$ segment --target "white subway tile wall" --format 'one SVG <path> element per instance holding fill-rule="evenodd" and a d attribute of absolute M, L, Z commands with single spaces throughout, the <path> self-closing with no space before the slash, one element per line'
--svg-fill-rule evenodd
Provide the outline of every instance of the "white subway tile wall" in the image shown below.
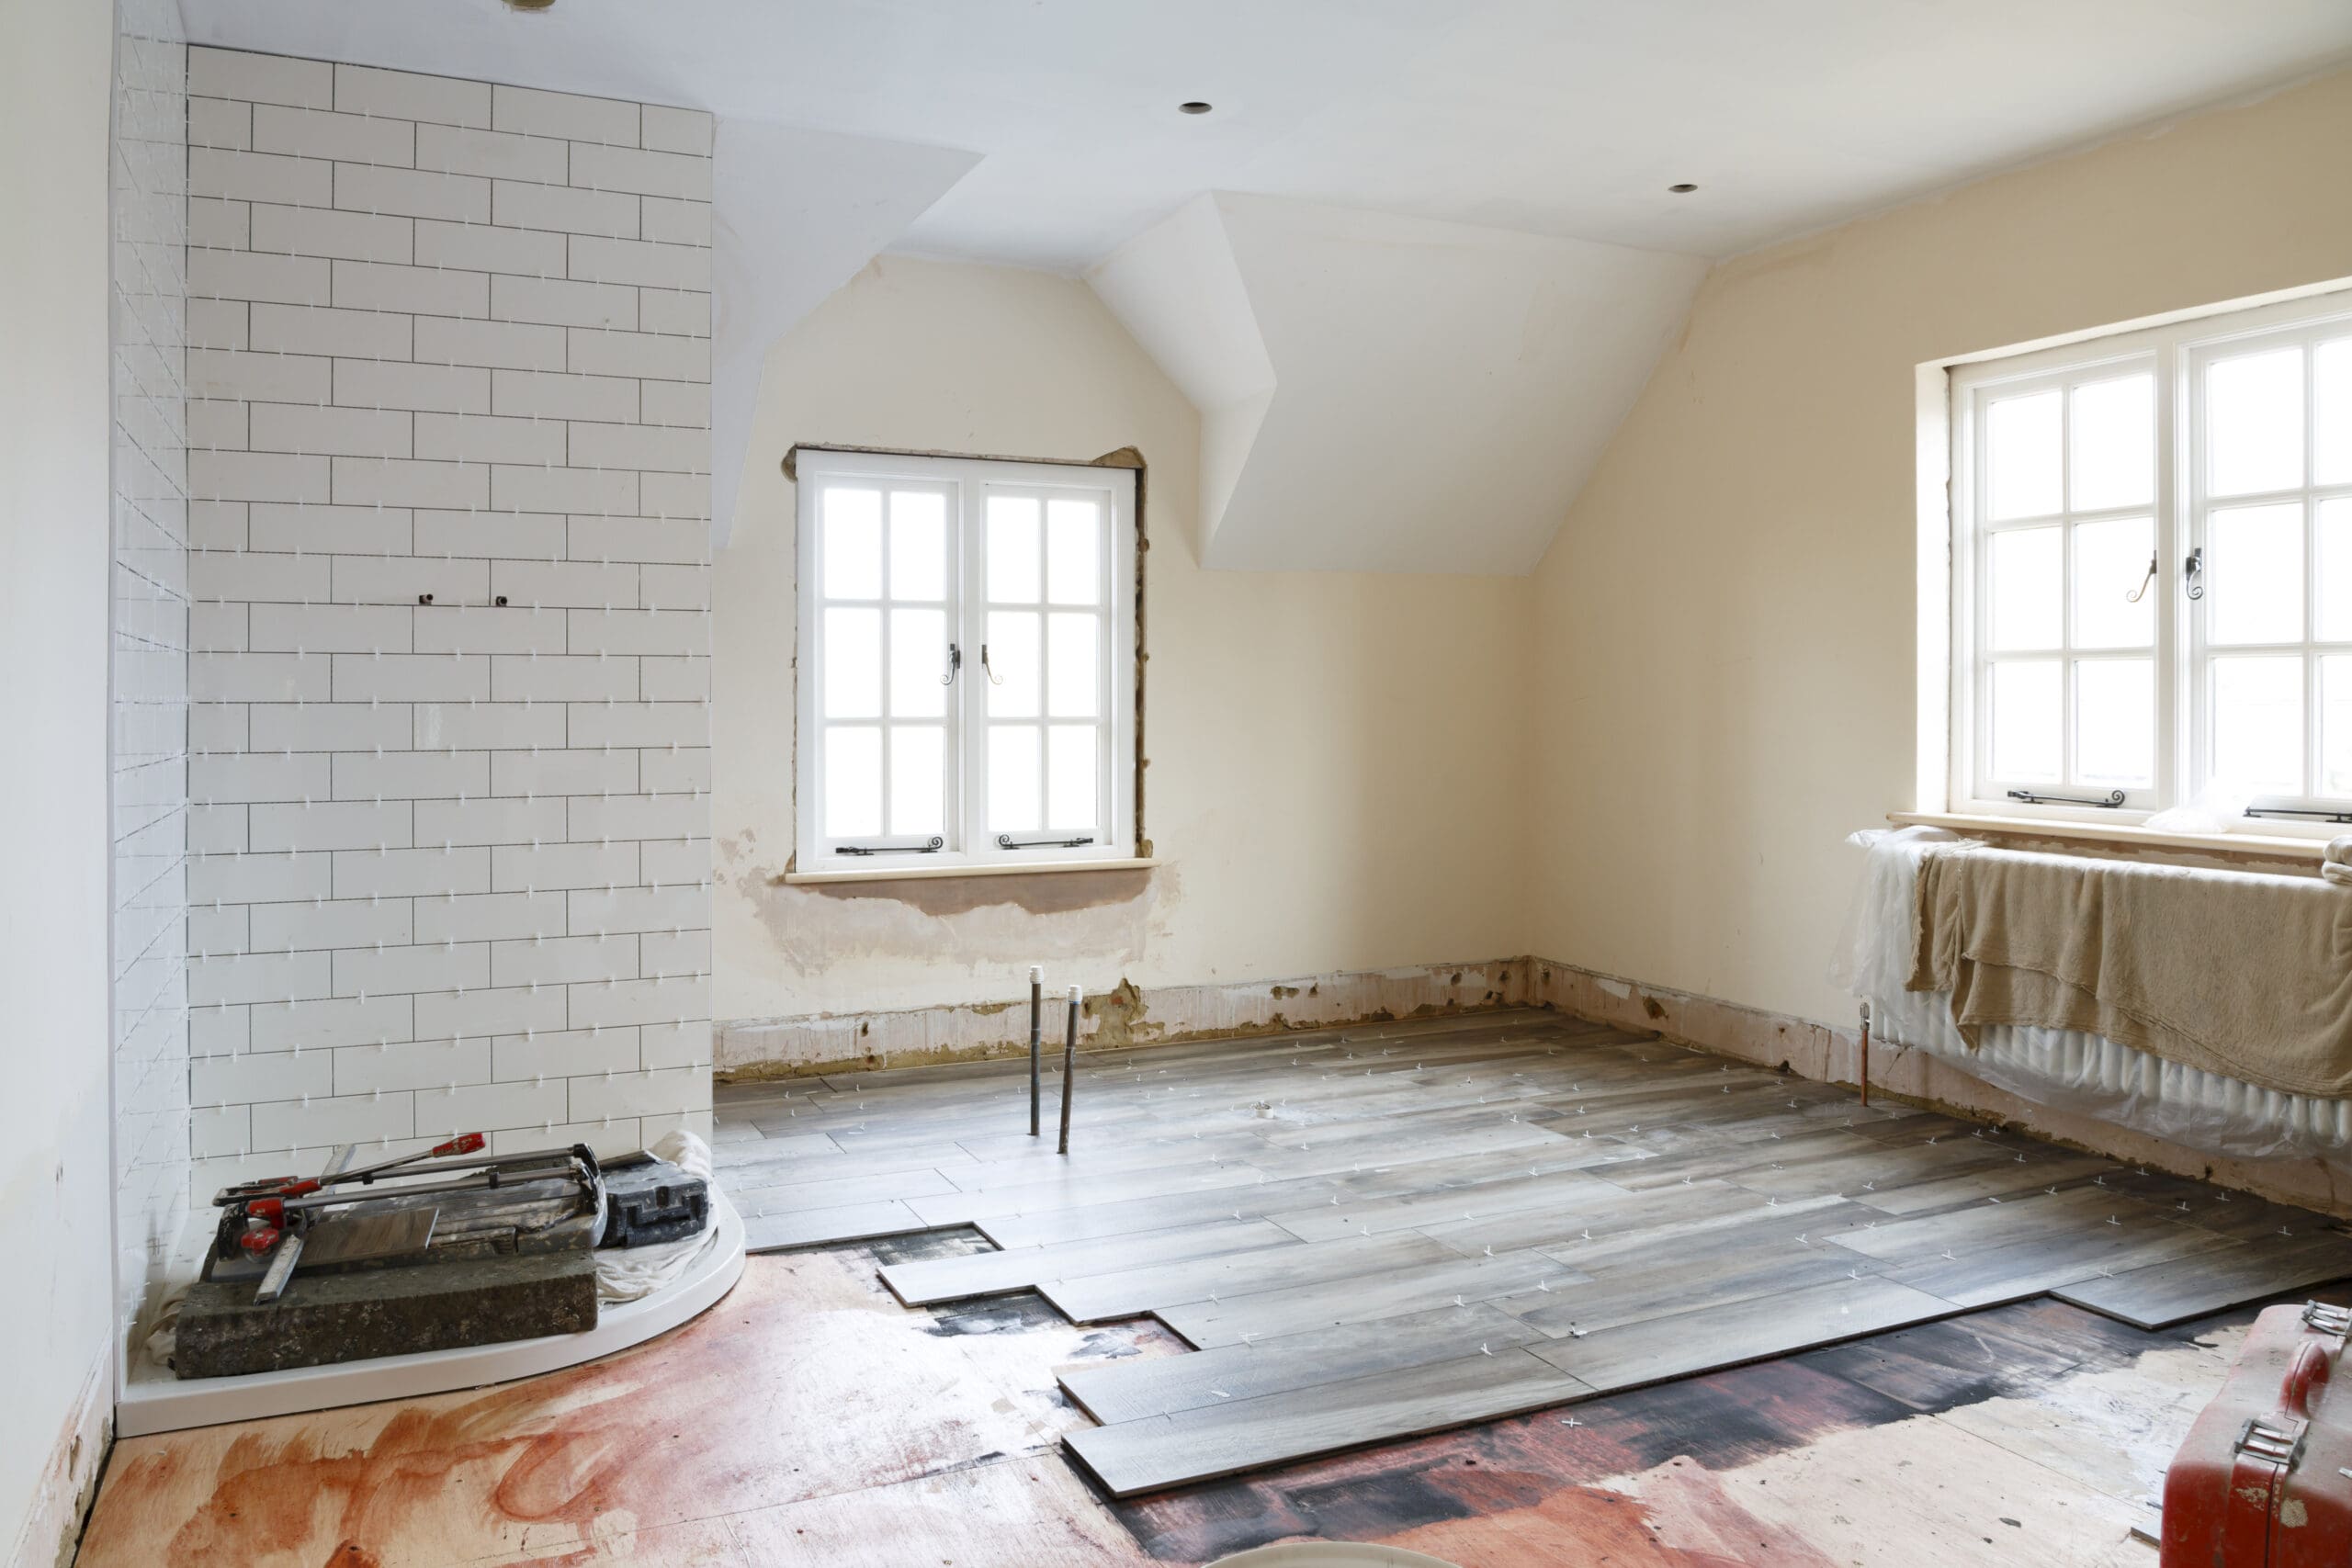
<path fill-rule="evenodd" d="M 130 0 L 120 8 L 110 200 L 115 242 L 112 276 L 114 434 L 112 514 L 113 979 L 119 1314 L 127 1337 L 152 1302 L 189 1215 L 190 1126 L 187 899 L 189 598 L 186 264 L 188 222 L 187 55 L 171 0 Z"/>
<path fill-rule="evenodd" d="M 195 1192 L 251 1174 L 311 1168 L 339 1142 L 404 1153 L 459 1131 L 485 1130 L 502 1149 L 578 1141 L 622 1152 L 682 1124 L 707 1132 L 710 1101 L 708 662 L 709 117 L 692 111 L 198 47 L 188 51 L 191 491 L 187 929 Z"/>

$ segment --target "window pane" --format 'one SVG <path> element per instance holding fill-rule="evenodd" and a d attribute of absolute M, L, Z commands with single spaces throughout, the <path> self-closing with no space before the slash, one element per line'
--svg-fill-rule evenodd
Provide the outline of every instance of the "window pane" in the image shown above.
<path fill-rule="evenodd" d="M 991 611 L 987 617 L 986 677 L 989 682 L 988 712 L 994 717 L 1032 717 L 1040 715 L 1041 682 L 1040 615 L 1034 612 Z"/>
<path fill-rule="evenodd" d="M 828 718 L 880 716 L 882 691 L 881 612 L 877 609 L 835 607 L 825 610 L 824 712 Z"/>
<path fill-rule="evenodd" d="M 1995 649 L 2053 649 L 2063 645 L 2062 567 L 2063 529 L 2053 526 L 1998 532 L 1990 536 L 1990 643 Z"/>
<path fill-rule="evenodd" d="M 2274 793 L 2299 795 L 2302 792 L 2302 660 L 2295 655 L 2218 658 L 2213 664 L 2213 773 L 2216 783 Z"/>
<path fill-rule="evenodd" d="M 1048 828 L 1083 829 L 1097 826 L 1097 727 L 1090 726 L 1055 725 L 1048 730 Z"/>
<path fill-rule="evenodd" d="M 1997 400 L 1989 404 L 1986 423 L 1990 516 L 2000 519 L 2052 514 L 2061 511 L 2061 395 L 2054 388 L 2045 392 Z"/>
<path fill-rule="evenodd" d="M 882 732 L 875 727 L 829 727 L 825 739 L 825 833 L 834 838 L 878 834 L 881 830 Z"/>
<path fill-rule="evenodd" d="M 1049 615 L 1048 712 L 1055 717 L 1096 717 L 1100 714 L 1099 665 L 1102 618 L 1094 614 L 1060 612 Z"/>
<path fill-rule="evenodd" d="M 2076 671 L 2076 776 L 2081 782 L 2107 787 L 2147 787 L 2154 784 L 2155 745 L 2154 668 L 2153 660 L 2081 660 Z"/>
<path fill-rule="evenodd" d="M 944 729 L 932 726 L 908 727 L 894 727 L 890 739 L 889 832 L 895 835 L 934 835 L 944 831 Z"/>
<path fill-rule="evenodd" d="M 2320 502 L 2315 510 L 2317 588 L 2316 637 L 2324 641 L 2352 641 L 2352 499 L 2341 498 Z"/>
<path fill-rule="evenodd" d="M 1041 827 L 1039 729 L 1036 726 L 990 726 L 989 734 L 988 822 L 990 832 L 1030 832 Z"/>
<path fill-rule="evenodd" d="M 2321 763 L 2320 794 L 2331 797 L 2352 797 L 2352 656 L 2325 656 L 2319 660 L 2321 689 Z"/>
<path fill-rule="evenodd" d="M 881 596 L 881 563 L 880 492 L 873 490 L 826 487 L 820 497 L 824 554 L 823 592 L 829 598 L 877 599 Z"/>
<path fill-rule="evenodd" d="M 937 601 L 945 597 L 946 560 L 945 498 L 939 493 L 924 491 L 894 491 L 891 498 L 890 570 L 891 597 L 901 600 Z"/>
<path fill-rule="evenodd" d="M 2302 350 L 2291 347 L 2212 362 L 2207 372 L 2207 415 L 2210 430 L 2211 491 L 2217 495 L 2295 488 L 2303 479 Z"/>
<path fill-rule="evenodd" d="M 2302 508 L 2299 502 L 2215 510 L 2209 525 L 2209 640 L 2218 644 L 2278 643 L 2299 641 L 2303 634 L 2303 566 Z"/>
<path fill-rule="evenodd" d="M 945 613 L 940 610 L 899 608 L 890 611 L 890 714 L 896 718 L 944 716 L 948 689 L 941 681 L 949 669 Z"/>
<path fill-rule="evenodd" d="M 1040 599 L 1040 547 L 1039 502 L 1033 497 L 990 495 L 987 506 L 986 576 L 988 599 L 1000 603 L 1034 604 Z"/>
<path fill-rule="evenodd" d="M 2075 646 L 2080 648 L 2133 648 L 2152 646 L 2154 638 L 2156 605 L 2162 594 L 2147 581 L 2154 547 L 2153 521 L 2144 517 L 2078 525 L 2075 530 Z"/>
<path fill-rule="evenodd" d="M 1993 666 L 1991 687 L 1992 773 L 2004 782 L 2058 782 L 2063 765 L 2062 731 L 2063 712 L 2062 665 L 2057 660 L 2001 661 Z"/>
<path fill-rule="evenodd" d="M 2078 386 L 2071 392 L 2072 504 L 2075 510 L 2094 510 L 2148 504 L 2154 497 L 2154 401 L 2153 375 L 2142 374 Z"/>
<path fill-rule="evenodd" d="M 1048 594 L 1052 603 L 1069 604 L 1098 604 L 1102 596 L 1101 574 L 1102 508 L 1093 501 L 1053 500 L 1047 506 L 1047 556 Z"/>
<path fill-rule="evenodd" d="M 2324 484 L 2352 483 L 2352 336 L 2324 343 L 2314 349 L 2315 406 L 2315 462 L 2317 482 Z"/>

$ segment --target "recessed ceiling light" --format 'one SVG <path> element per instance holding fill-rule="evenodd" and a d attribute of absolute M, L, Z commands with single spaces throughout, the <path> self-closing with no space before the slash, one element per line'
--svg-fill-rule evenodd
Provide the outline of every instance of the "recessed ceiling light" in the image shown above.
<path fill-rule="evenodd" d="M 504 0 L 509 8 L 526 11 L 542 11 L 550 7 L 555 0 Z"/>
<path fill-rule="evenodd" d="M 1699 187 L 1693 183 L 1678 183 L 1668 186 L 1669 193 L 1680 195 L 1695 193 Z"/>
<path fill-rule="evenodd" d="M 1178 106 L 1180 112 L 1188 115 L 1204 115 L 1212 111 L 1213 105 L 1205 101 L 1194 100 L 1182 103 Z"/>

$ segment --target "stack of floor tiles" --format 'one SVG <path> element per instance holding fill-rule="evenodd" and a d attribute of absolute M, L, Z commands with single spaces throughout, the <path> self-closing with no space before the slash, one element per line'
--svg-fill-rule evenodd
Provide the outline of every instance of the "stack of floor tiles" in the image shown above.
<path fill-rule="evenodd" d="M 884 1234 L 969 1224 L 1001 1251 L 890 1265 L 882 1277 L 910 1306 L 1033 1289 L 1079 1322 L 1153 1315 L 1197 1350 L 1063 1371 L 1065 1391 L 1102 1426 L 1070 1437 L 1069 1451 L 1119 1496 L 1577 1400 L 2049 1292 L 2149 1327 L 2352 1273 L 2352 1242 L 2324 1218 L 1900 1107 L 1861 1108 L 1849 1092 L 1546 1015 L 1521 1015 L 1088 1055 L 1080 1066 L 1073 1156 L 1026 1137 L 1025 1063 L 881 1073 L 729 1090 L 721 1102 L 719 1162 L 759 1247 L 823 1245 Z"/>

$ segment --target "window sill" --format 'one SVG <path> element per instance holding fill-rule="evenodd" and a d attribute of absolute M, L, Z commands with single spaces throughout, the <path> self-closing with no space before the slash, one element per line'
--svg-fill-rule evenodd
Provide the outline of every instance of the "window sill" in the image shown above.
<path fill-rule="evenodd" d="M 1886 820 L 1899 826 L 1931 826 L 1963 832 L 2107 844 L 2121 847 L 2225 853 L 2277 861 L 2321 862 L 2326 840 L 2315 837 L 2265 835 L 2249 833 L 2205 834 L 2170 833 L 2127 826 L 2111 826 L 2051 818 L 1940 813 L 1889 813 Z"/>
<path fill-rule="evenodd" d="M 924 867 L 906 865 L 786 873 L 782 882 L 793 886 L 1078 873 L 1125 871 L 1152 868 L 1161 863 L 1157 857 L 1130 857 L 1111 859 L 1050 861 L 1019 863 L 995 863 L 954 864 Z"/>

